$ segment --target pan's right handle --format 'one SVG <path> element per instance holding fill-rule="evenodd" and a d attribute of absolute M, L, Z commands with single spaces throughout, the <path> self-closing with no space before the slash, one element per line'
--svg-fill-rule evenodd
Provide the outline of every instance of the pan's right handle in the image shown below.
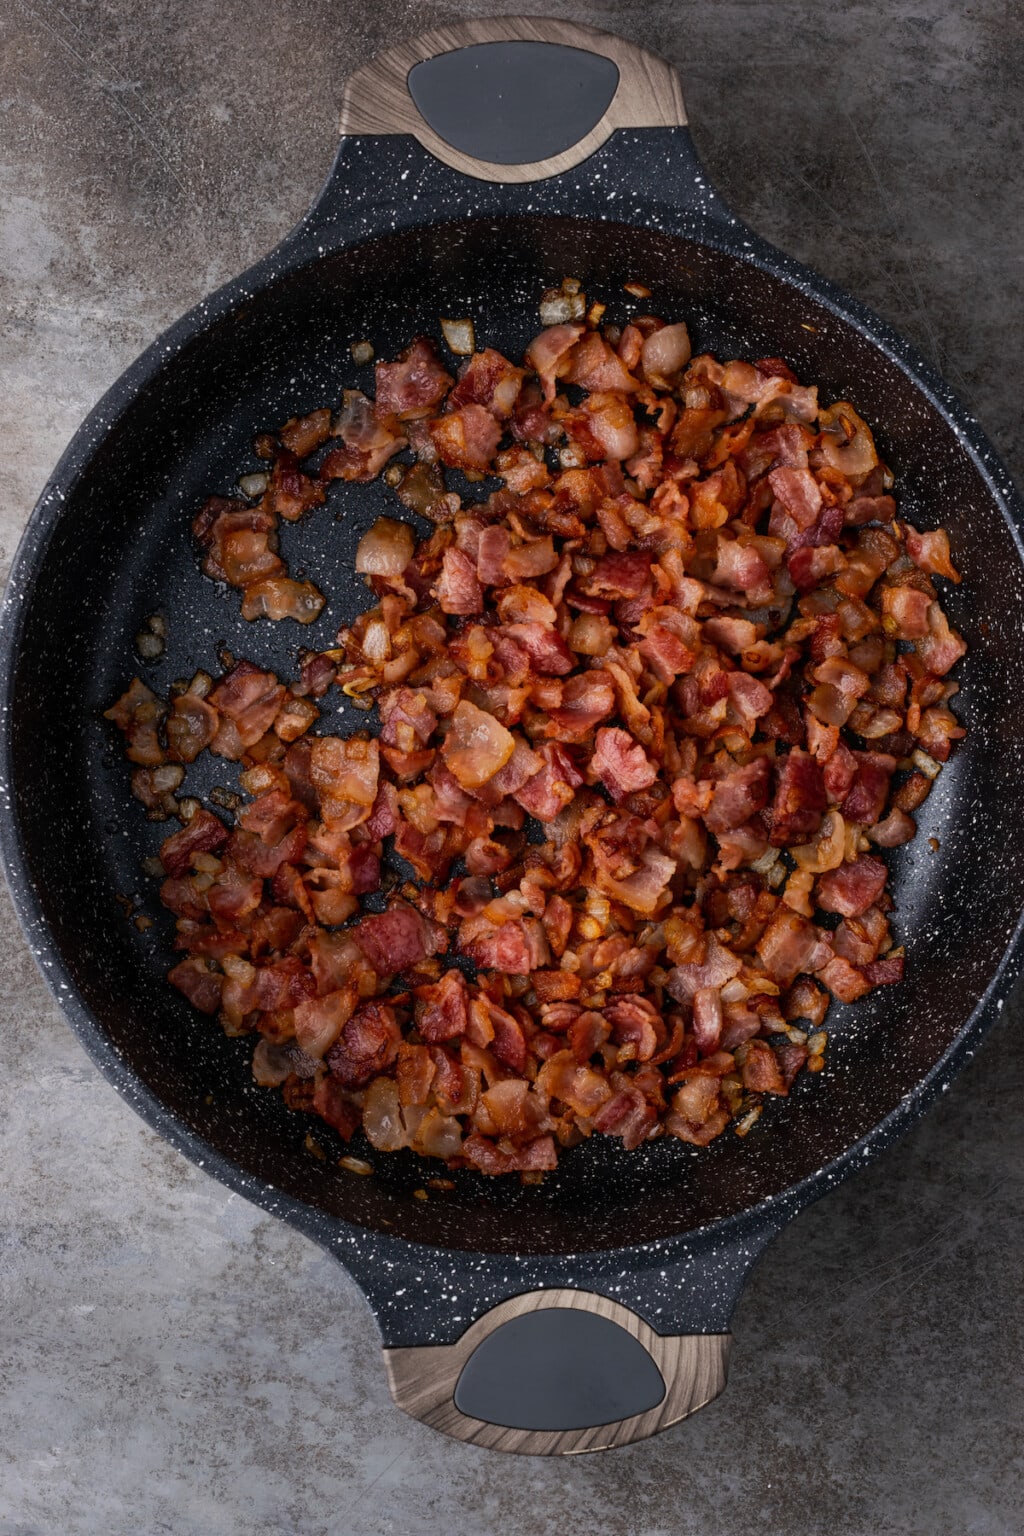
<path fill-rule="evenodd" d="M 347 79 L 343 97 L 341 128 L 344 135 L 411 134 L 437 159 L 469 176 L 489 182 L 523 183 L 540 180 L 569 170 L 590 156 L 616 129 L 673 128 L 687 124 L 679 78 L 666 60 L 621 38 L 574 23 L 532 16 L 463 20 L 403 42 L 375 57 Z"/>
<path fill-rule="evenodd" d="M 609 1298 L 581 1289 L 542 1289 L 512 1297 L 488 1311 L 451 1344 L 385 1349 L 385 1361 L 394 1400 L 405 1412 L 447 1435 L 492 1449 L 523 1454 L 566 1455 L 606 1449 L 644 1439 L 688 1416 L 717 1397 L 725 1387 L 731 1334 L 660 1335 L 630 1309 Z"/>

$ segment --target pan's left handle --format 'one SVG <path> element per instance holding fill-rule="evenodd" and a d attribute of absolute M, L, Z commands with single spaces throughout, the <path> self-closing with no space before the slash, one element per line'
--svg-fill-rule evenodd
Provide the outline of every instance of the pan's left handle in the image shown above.
<path fill-rule="evenodd" d="M 499 17 L 460 21 L 408 40 L 380 54 L 349 76 L 344 91 L 340 127 L 344 135 L 412 135 L 440 162 L 481 181 L 513 183 L 533 182 L 568 171 L 589 157 L 616 129 L 677 128 L 687 123 L 678 75 L 664 59 L 621 38 L 577 24 L 537 17 Z"/>
<path fill-rule="evenodd" d="M 445 1434 L 492 1449 L 527 1454 L 577 1454 L 624 1445 L 651 1436 L 714 1400 L 725 1387 L 731 1337 L 728 1333 L 660 1335 L 627 1307 L 605 1296 L 577 1289 L 542 1289 L 507 1298 L 480 1318 L 453 1344 L 384 1349 L 393 1400 L 407 1413 Z"/>

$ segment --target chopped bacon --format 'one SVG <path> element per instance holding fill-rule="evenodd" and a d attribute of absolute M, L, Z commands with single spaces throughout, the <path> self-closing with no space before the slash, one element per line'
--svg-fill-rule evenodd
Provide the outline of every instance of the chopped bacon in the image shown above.
<path fill-rule="evenodd" d="M 706 827 L 716 835 L 740 827 L 766 806 L 772 773 L 771 760 L 766 757 L 757 757 L 745 766 L 734 769 L 714 785 L 709 806 L 704 816 Z"/>
<path fill-rule="evenodd" d="M 438 457 L 445 464 L 465 470 L 483 471 L 489 468 L 501 437 L 501 428 L 491 413 L 481 405 L 470 403 L 431 421 L 430 432 Z"/>
<path fill-rule="evenodd" d="M 172 877 L 182 876 L 191 867 L 194 857 L 199 854 L 216 852 L 228 841 L 228 830 L 220 819 L 204 809 L 199 809 L 180 831 L 168 837 L 161 846 L 160 857 L 164 870 Z"/>
<path fill-rule="evenodd" d="M 839 913 L 846 917 L 856 917 L 865 912 L 875 903 L 885 887 L 888 872 L 883 861 L 870 855 L 861 855 L 853 862 L 827 872 L 820 877 L 816 893 L 818 903 L 825 911 Z"/>
<path fill-rule="evenodd" d="M 846 820 L 871 826 L 880 818 L 888 796 L 892 776 L 896 768 L 896 759 L 887 753 L 854 751 L 852 755 L 856 768 L 851 786 L 841 805 L 843 815 Z"/>
<path fill-rule="evenodd" d="M 400 504 L 435 525 L 420 541 L 411 523 L 378 516 L 355 554 L 372 603 L 320 650 L 299 653 L 296 683 L 241 660 L 213 685 L 202 671 L 164 700 L 137 678 L 106 715 L 125 735 L 134 793 L 153 819 L 189 818 L 161 847 L 161 899 L 176 921 L 174 986 L 231 1034 L 254 1034 L 253 1078 L 348 1139 L 534 1183 L 577 1141 L 606 1134 L 634 1149 L 662 1131 L 702 1148 L 821 1064 L 820 1031 L 833 997 L 849 1002 L 903 978 L 904 956 L 893 949 L 886 865 L 868 849 L 898 848 L 915 836 L 914 813 L 961 736 L 947 675 L 966 650 L 936 596 L 940 580 L 959 581 L 944 530 L 918 531 L 902 519 L 868 426 L 847 401 L 823 406 L 784 360 L 691 358 L 687 326 L 640 314 L 620 330 L 566 283 L 561 313 L 588 313 L 587 322 L 549 326 L 532 340 L 521 367 L 491 347 L 472 353 L 453 381 L 427 337 L 376 367 L 376 401 L 354 390 L 256 440 L 267 471 L 244 498 L 210 497 L 192 522 L 205 574 L 239 589 L 242 617 L 312 622 L 325 599 L 302 572 L 288 573 L 278 532 L 336 493 L 332 481 L 369 482 L 404 448 L 412 461 L 384 473 Z M 234 826 L 187 798 L 186 769 L 206 752 L 241 765 Z M 368 710 L 363 733 L 325 735 L 331 686 L 339 708 Z M 450 468 L 500 485 L 465 505 L 446 479 Z M 198 784 L 226 777 L 205 761 Z M 919 766 L 892 788 L 912 753 Z"/>
<path fill-rule="evenodd" d="M 570 353 L 584 329 L 582 325 L 559 324 L 545 329 L 531 343 L 526 351 L 526 361 L 537 374 L 542 386 L 544 400 L 549 403 L 554 399 L 556 388 L 556 379 L 565 375 L 571 365 Z"/>
<path fill-rule="evenodd" d="M 469 555 L 454 546 L 445 550 L 442 562 L 442 569 L 434 590 L 439 605 L 446 614 L 468 615 L 481 612 L 484 606 L 482 590 L 477 576 L 476 565 Z"/>
<path fill-rule="evenodd" d="M 347 1087 L 361 1086 L 385 1070 L 396 1060 L 401 1039 L 401 1033 L 394 1010 L 381 1002 L 370 1002 L 361 1007 L 342 1027 L 335 1042 L 326 1054 L 327 1065 L 331 1075 Z"/>
<path fill-rule="evenodd" d="M 384 913 L 366 915 L 351 931 L 353 937 L 379 976 L 390 975 L 401 972 L 443 949 L 445 940 L 435 931 L 436 926 L 409 905 L 397 904 Z"/>
<path fill-rule="evenodd" d="M 220 1007 L 224 976 L 211 969 L 207 959 L 190 957 L 181 961 L 168 972 L 168 980 L 185 995 L 194 1008 L 209 1015 L 216 1013 Z"/>
<path fill-rule="evenodd" d="M 423 986 L 417 989 L 416 1025 L 422 1037 L 430 1043 L 440 1043 L 463 1035 L 466 1031 L 468 1015 L 468 994 L 464 976 L 458 970 L 448 970 L 438 983 Z"/>
<path fill-rule="evenodd" d="M 453 380 L 441 365 L 434 343 L 427 337 L 418 337 L 402 352 L 394 363 L 378 362 L 375 369 L 376 393 L 376 415 L 381 421 L 395 416 L 401 422 L 431 415 L 443 399 Z"/>
<path fill-rule="evenodd" d="M 818 830 L 827 805 L 825 786 L 821 767 L 814 759 L 798 748 L 794 748 L 783 760 L 778 772 L 776 792 L 771 811 L 771 842 L 776 848 L 806 841 Z"/>
<path fill-rule="evenodd" d="M 831 949 L 812 924 L 787 906 L 781 904 L 757 944 L 757 949 L 769 977 L 783 985 L 788 985 L 799 973 L 816 971 L 829 960 Z"/>
<path fill-rule="evenodd" d="M 511 416 L 516 406 L 525 374 L 524 370 L 515 366 L 500 353 L 488 347 L 484 351 L 474 353 L 463 367 L 458 380 L 448 397 L 449 404 L 458 407 L 473 404 L 483 407 L 499 421 L 505 421 Z"/>
<path fill-rule="evenodd" d="M 657 768 L 649 761 L 643 749 L 626 731 L 616 728 L 602 727 L 596 733 L 596 747 L 590 762 L 590 773 L 602 781 L 617 802 L 633 791 L 649 787 L 657 777 Z"/>

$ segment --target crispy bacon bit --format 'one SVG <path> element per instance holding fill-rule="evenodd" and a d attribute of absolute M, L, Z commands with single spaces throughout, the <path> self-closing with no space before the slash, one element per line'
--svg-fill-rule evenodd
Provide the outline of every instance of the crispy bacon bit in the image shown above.
<path fill-rule="evenodd" d="M 884 889 L 887 877 L 887 868 L 881 860 L 869 855 L 862 855 L 852 863 L 843 865 L 824 874 L 819 881 L 817 891 L 817 902 L 825 911 L 843 914 L 847 917 L 857 917 L 874 904 Z"/>
<path fill-rule="evenodd" d="M 823 1064 L 827 1007 L 901 981 L 905 957 L 892 947 L 886 865 L 868 849 L 898 848 L 915 836 L 914 816 L 961 735 L 948 674 L 966 650 L 935 594 L 939 580 L 958 581 L 946 533 L 904 523 L 868 426 L 846 401 L 823 407 L 780 358 L 724 362 L 691 354 L 687 326 L 644 314 L 619 331 L 569 278 L 544 304 L 551 323 L 530 344 L 522 367 L 490 348 L 471 353 L 454 383 L 427 337 L 376 367 L 376 401 L 354 390 L 258 439 L 266 471 L 239 481 L 247 498 L 209 498 L 192 523 L 206 575 L 239 588 L 243 617 L 312 621 L 325 599 L 286 570 L 278 532 L 327 498 L 333 480 L 368 482 L 406 446 L 415 461 L 384 472 L 400 504 L 436 525 L 420 542 L 411 524 L 382 516 L 360 539 L 355 562 L 375 602 L 324 650 L 304 653 L 293 685 L 244 660 L 215 683 L 202 671 L 165 701 L 137 678 L 106 715 L 124 733 L 134 792 L 152 818 L 183 820 L 161 849 L 161 898 L 178 923 L 171 983 L 230 1034 L 255 1034 L 254 1079 L 348 1138 L 535 1183 L 565 1149 L 594 1134 L 637 1147 L 661 1132 L 704 1147 L 731 1124 L 745 1136 L 769 1099 Z M 206 751 L 240 764 L 245 803 L 221 787 L 210 798 L 237 815 L 231 828 L 187 794 L 186 769 Z M 379 734 L 326 735 L 317 703 L 334 684 L 360 708 L 379 707 Z M 445 480 L 447 466 L 502 484 L 466 507 Z M 416 878 L 379 898 L 386 842 Z"/>
<path fill-rule="evenodd" d="M 641 746 L 625 730 L 604 727 L 597 731 L 596 748 L 590 762 L 591 775 L 602 781 L 615 801 L 619 801 L 632 791 L 648 788 L 658 776 L 657 767 L 650 762 Z"/>
<path fill-rule="evenodd" d="M 453 381 L 441 365 L 435 345 L 429 338 L 419 337 L 410 344 L 394 363 L 378 362 L 375 369 L 377 417 L 384 422 L 392 416 L 403 422 L 430 415 L 444 398 Z"/>

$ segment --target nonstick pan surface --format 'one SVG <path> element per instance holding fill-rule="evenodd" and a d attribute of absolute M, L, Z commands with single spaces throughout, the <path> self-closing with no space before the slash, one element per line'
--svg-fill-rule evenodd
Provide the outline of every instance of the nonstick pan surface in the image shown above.
<path fill-rule="evenodd" d="M 386 1337 L 398 1400 L 420 1411 L 397 1377 L 422 1346 L 454 1345 L 471 1319 L 521 1292 L 567 1288 L 622 1303 L 659 1336 L 722 1336 L 747 1266 L 789 1215 L 903 1130 L 960 1065 L 1011 984 L 1024 892 L 1024 810 L 1016 792 L 1018 716 L 1008 684 L 1024 658 L 1020 505 L 985 440 L 938 380 L 881 322 L 744 230 L 706 186 L 684 125 L 621 128 L 573 168 L 523 184 L 470 178 L 403 133 L 350 135 L 309 218 L 276 252 L 176 326 L 117 383 L 73 441 L 33 515 L 11 577 L 2 621 L 4 848 L 12 891 L 35 953 L 86 1048 L 150 1123 L 233 1187 L 286 1216 L 341 1256 L 368 1291 Z M 331 1132 L 316 1126 L 329 1157 L 316 1160 L 303 1145 L 310 1123 L 250 1081 L 251 1042 L 229 1040 L 165 984 L 174 925 L 139 868 L 166 835 L 129 798 L 122 748 L 100 715 L 139 668 L 133 637 L 155 610 L 169 618 L 167 653 L 141 673 L 158 692 L 199 668 L 216 672 L 221 648 L 294 676 L 299 647 L 325 646 L 370 598 L 351 570 L 358 537 L 395 499 L 383 485 L 334 485 L 326 507 L 282 534 L 287 563 L 329 594 L 326 611 L 311 629 L 242 622 L 236 595 L 200 577 L 189 524 L 196 505 L 252 467 L 253 432 L 335 399 L 344 385 L 372 390 L 372 369 L 353 366 L 349 344 L 365 335 L 385 357 L 446 314 L 472 314 L 479 341 L 517 356 L 536 331 L 538 293 L 569 273 L 618 317 L 630 312 L 622 283 L 638 279 L 654 291 L 643 307 L 689 322 L 695 350 L 730 356 L 781 355 L 827 399 L 849 398 L 871 423 L 894 474 L 901 512 L 918 526 L 947 525 L 965 582 L 943 600 L 969 645 L 957 708 L 969 733 L 918 816 L 919 838 L 893 855 L 896 935 L 908 945 L 907 981 L 829 1015 L 829 1069 L 765 1111 L 755 1133 L 695 1150 L 668 1137 L 628 1155 L 611 1138 L 593 1138 L 536 1189 L 461 1173 L 450 1196 L 422 1201 L 412 1195 L 435 1170 L 410 1154 L 376 1158 L 372 1180 L 339 1173 Z M 232 765 L 214 761 L 189 771 L 190 793 L 232 785 Z M 575 1427 L 535 1423 L 523 1408 L 519 1449 L 580 1449 L 535 1441 Z M 342 709 L 322 722 L 331 733 L 366 727 L 367 716 Z M 438 1427 L 487 1441 L 467 1428 L 492 1415 L 450 1414 Z M 145 937 L 124 919 L 121 896 L 155 919 Z M 633 1439 L 668 1421 L 618 1412 Z M 623 77 L 636 50 L 599 38 L 613 54 Z M 440 1289 L 461 1305 L 438 1306 Z"/>

